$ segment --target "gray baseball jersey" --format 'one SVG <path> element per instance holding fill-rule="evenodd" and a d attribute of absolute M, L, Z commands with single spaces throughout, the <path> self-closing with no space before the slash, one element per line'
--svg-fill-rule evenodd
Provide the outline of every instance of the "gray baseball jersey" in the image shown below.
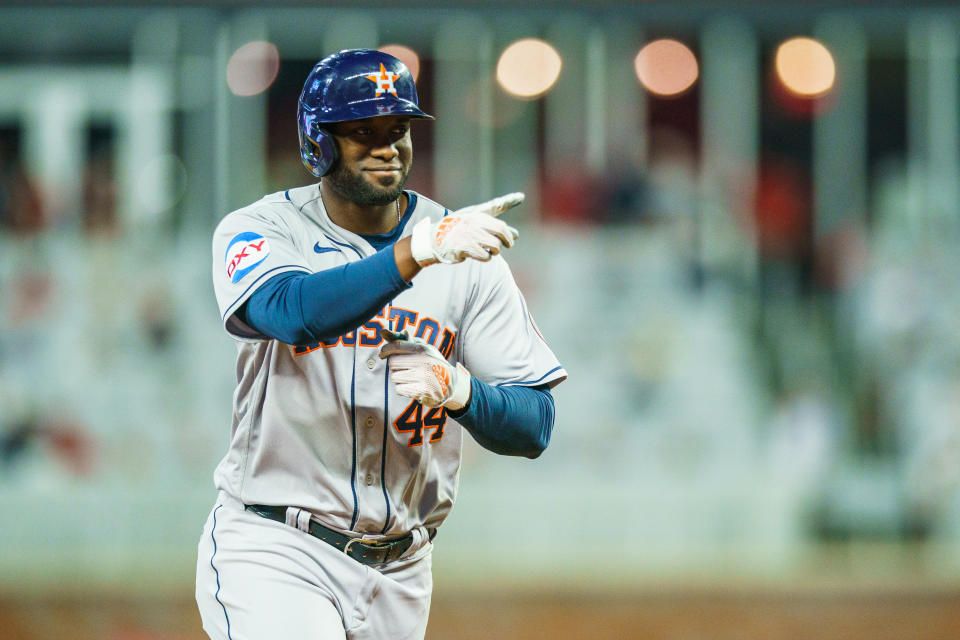
<path fill-rule="evenodd" d="M 238 342 L 231 446 L 214 473 L 217 487 L 244 503 L 295 506 L 310 510 L 319 521 L 334 529 L 374 535 L 399 535 L 420 527 L 438 527 L 450 511 L 457 492 L 463 430 L 442 408 L 430 409 L 394 393 L 386 363 L 377 356 L 382 343 L 377 330 L 384 326 L 418 336 L 435 345 L 452 362 L 462 362 L 476 378 L 493 385 L 556 385 L 567 376 L 536 327 L 505 260 L 498 255 L 486 263 L 470 260 L 454 265 L 434 265 L 423 270 L 405 290 L 367 322 L 336 339 L 311 345 L 292 346 L 260 335 L 234 314 L 258 287 L 281 272 L 316 272 L 372 256 L 376 251 L 365 239 L 330 222 L 322 204 L 317 184 L 272 194 L 223 218 L 213 238 L 213 282 L 225 328 Z M 437 221 L 447 210 L 433 201 L 408 190 L 410 215 L 403 236 L 424 216 Z"/>

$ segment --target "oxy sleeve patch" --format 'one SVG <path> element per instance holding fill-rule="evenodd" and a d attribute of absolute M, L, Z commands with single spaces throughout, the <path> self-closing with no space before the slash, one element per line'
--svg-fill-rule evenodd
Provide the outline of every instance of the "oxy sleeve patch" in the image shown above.
<path fill-rule="evenodd" d="M 235 236 L 228 245 L 225 256 L 225 264 L 226 274 L 232 283 L 237 283 L 247 274 L 254 269 L 269 256 L 269 243 L 263 236 L 253 232 L 243 232 Z"/>

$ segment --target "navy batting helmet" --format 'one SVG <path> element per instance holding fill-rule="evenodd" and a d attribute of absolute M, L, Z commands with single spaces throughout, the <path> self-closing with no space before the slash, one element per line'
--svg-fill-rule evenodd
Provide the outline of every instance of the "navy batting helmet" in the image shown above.
<path fill-rule="evenodd" d="M 409 70 L 399 59 L 380 51 L 368 49 L 352 49 L 333 54 L 318 62 L 308 76 L 299 100 L 297 117 L 301 156 L 306 169 L 319 178 L 331 169 L 337 158 L 337 149 L 334 139 L 321 125 L 379 116 L 396 115 L 434 119 L 419 108 L 415 83 Z"/>

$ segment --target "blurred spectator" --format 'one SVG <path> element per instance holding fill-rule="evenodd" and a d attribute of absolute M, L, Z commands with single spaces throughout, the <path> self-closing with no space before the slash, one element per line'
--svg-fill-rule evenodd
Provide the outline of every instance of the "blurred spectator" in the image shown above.
<path fill-rule="evenodd" d="M 11 473 L 32 450 L 39 448 L 43 454 L 71 476 L 86 477 L 93 473 L 95 466 L 95 448 L 92 435 L 80 425 L 72 421 L 49 417 L 29 416 L 13 423 L 9 428 L 0 432 L 0 472 Z"/>
<path fill-rule="evenodd" d="M 868 257 L 868 239 L 866 229 L 857 223 L 857 216 L 850 215 L 850 222 L 840 225 L 829 234 L 820 239 L 815 250 L 815 276 L 818 286 L 826 291 L 844 290 L 855 284 L 865 271 Z"/>
<path fill-rule="evenodd" d="M 157 352 L 161 352 L 169 348 L 177 330 L 176 316 L 171 297 L 171 292 L 162 283 L 153 283 L 147 286 L 137 302 L 137 315 L 136 320 L 139 328 L 151 348 Z"/>
<path fill-rule="evenodd" d="M 761 163 L 754 203 L 755 219 L 760 252 L 762 257 L 798 262 L 809 249 L 811 214 L 810 190 L 807 179 L 796 164 L 785 160 L 770 158 Z"/>
<path fill-rule="evenodd" d="M 647 223 L 651 218 L 649 185 L 641 164 L 635 155 L 612 159 L 611 167 L 605 177 L 603 200 L 605 204 L 603 211 L 603 221 L 612 224 Z"/>
<path fill-rule="evenodd" d="M 803 503 L 809 509 L 828 480 L 827 474 L 838 457 L 840 440 L 839 431 L 841 417 L 829 394 L 825 394 L 820 385 L 809 382 L 787 390 L 782 393 L 773 412 L 768 437 L 770 472 L 779 476 Z"/>
<path fill-rule="evenodd" d="M 0 147 L 0 228 L 16 234 L 33 234 L 42 230 L 46 225 L 46 219 L 40 194 L 19 159 L 12 159 L 5 157 L 4 150 Z"/>
<path fill-rule="evenodd" d="M 602 198 L 603 192 L 601 183 L 594 179 L 584 167 L 572 163 L 561 171 L 553 175 L 544 176 L 541 186 L 541 203 L 544 219 L 561 222 L 577 222 L 594 223 L 602 221 L 606 215 L 606 204 Z"/>
<path fill-rule="evenodd" d="M 650 131 L 650 143 L 648 170 L 645 176 L 649 182 L 650 196 L 647 203 L 652 215 L 666 218 L 672 221 L 685 221 L 688 228 L 697 212 L 696 192 L 697 176 L 697 151 L 689 133 L 672 126 L 660 126 Z M 693 229 L 687 228 L 686 233 L 692 233 Z"/>
<path fill-rule="evenodd" d="M 50 274 L 45 271 L 34 269 L 27 269 L 18 274 L 12 285 L 12 299 L 4 325 L 11 329 L 29 325 L 37 320 L 48 310 L 52 295 L 53 285 Z"/>
<path fill-rule="evenodd" d="M 101 235 L 114 236 L 117 231 L 116 190 L 113 156 L 110 148 L 102 147 L 91 152 L 87 164 L 83 182 L 83 196 L 82 223 L 85 231 L 93 235 Z"/>

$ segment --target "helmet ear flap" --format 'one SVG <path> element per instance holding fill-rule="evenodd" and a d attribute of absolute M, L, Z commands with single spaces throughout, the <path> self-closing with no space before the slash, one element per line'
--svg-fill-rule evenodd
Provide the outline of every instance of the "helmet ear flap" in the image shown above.
<path fill-rule="evenodd" d="M 335 140 L 332 135 L 318 124 L 311 113 L 301 110 L 298 131 L 302 161 L 306 169 L 316 177 L 322 177 L 330 171 L 338 157 L 338 150 Z"/>
<path fill-rule="evenodd" d="M 318 134 L 315 140 L 310 140 L 311 145 L 317 158 L 315 168 L 312 172 L 316 177 L 321 177 L 329 173 L 338 158 L 338 151 L 336 143 L 332 135 L 324 129 L 318 129 Z"/>

